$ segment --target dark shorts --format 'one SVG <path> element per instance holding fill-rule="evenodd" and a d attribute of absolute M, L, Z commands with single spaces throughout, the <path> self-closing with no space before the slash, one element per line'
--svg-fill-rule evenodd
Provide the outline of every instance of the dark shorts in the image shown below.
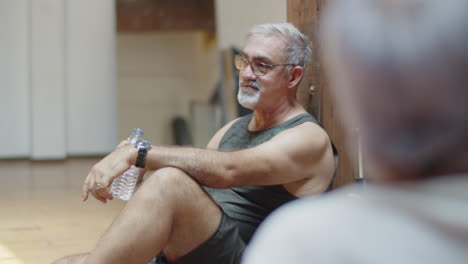
<path fill-rule="evenodd" d="M 197 248 L 180 259 L 176 263 L 171 263 L 165 260 L 164 256 L 161 255 L 157 257 L 157 261 L 152 263 L 163 264 L 207 264 L 239 264 L 246 244 L 241 237 L 237 226 L 235 220 L 232 219 L 223 212 L 220 224 L 213 236 Z"/>

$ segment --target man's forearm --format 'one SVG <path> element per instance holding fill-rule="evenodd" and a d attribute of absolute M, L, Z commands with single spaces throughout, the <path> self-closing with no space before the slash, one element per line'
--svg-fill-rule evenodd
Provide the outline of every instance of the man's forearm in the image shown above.
<path fill-rule="evenodd" d="M 233 168 L 231 158 L 228 153 L 220 152 L 215 150 L 187 147 L 167 147 L 153 146 L 147 156 L 147 163 L 146 168 L 149 170 L 156 170 L 165 167 L 174 167 L 184 171 L 185 172 L 201 184 L 211 187 L 220 188 L 226 187 L 229 178 Z"/>

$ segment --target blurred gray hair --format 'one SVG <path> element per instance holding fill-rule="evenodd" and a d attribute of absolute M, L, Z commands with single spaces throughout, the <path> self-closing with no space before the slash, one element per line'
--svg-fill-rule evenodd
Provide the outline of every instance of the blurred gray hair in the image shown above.
<path fill-rule="evenodd" d="M 247 36 L 247 38 L 254 35 L 263 35 L 268 36 L 274 34 L 278 34 L 286 39 L 287 44 L 283 52 L 287 60 L 287 63 L 289 63 L 302 67 L 305 71 L 310 63 L 311 59 L 311 50 L 308 38 L 298 30 L 295 26 L 290 23 L 276 23 L 272 24 L 262 24 L 256 25 L 252 27 Z M 292 68 L 292 66 L 286 67 L 286 72 L 289 72 Z"/>
<path fill-rule="evenodd" d="M 325 60 L 329 60 L 331 67 L 326 70 L 333 72 L 335 78 L 344 78 L 338 87 L 332 87 L 335 97 L 341 99 L 342 93 L 348 93 L 347 101 L 340 102 L 350 104 L 350 109 L 344 109 L 344 113 L 352 108 L 363 135 L 363 143 L 370 156 L 374 157 L 381 167 L 393 171 L 400 171 L 402 175 L 412 175 L 418 177 L 425 177 L 446 173 L 456 173 L 467 169 L 468 145 L 468 29 L 468 0 L 336 0 L 331 3 L 322 21 L 321 48 L 326 51 Z"/>

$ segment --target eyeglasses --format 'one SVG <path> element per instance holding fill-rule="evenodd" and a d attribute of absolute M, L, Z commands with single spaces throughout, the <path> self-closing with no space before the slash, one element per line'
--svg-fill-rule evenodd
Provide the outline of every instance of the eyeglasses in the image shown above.
<path fill-rule="evenodd" d="M 262 76 L 267 74 L 273 67 L 285 65 L 296 65 L 291 63 L 272 64 L 268 64 L 254 59 L 254 60 L 249 61 L 245 56 L 241 55 L 236 55 L 234 58 L 234 62 L 237 69 L 241 71 L 245 70 L 250 63 L 251 68 L 253 72 L 256 76 Z"/>

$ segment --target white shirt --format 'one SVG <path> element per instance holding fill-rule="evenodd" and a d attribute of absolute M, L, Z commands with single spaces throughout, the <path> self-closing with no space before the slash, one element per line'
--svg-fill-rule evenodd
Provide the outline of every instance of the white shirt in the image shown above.
<path fill-rule="evenodd" d="M 320 197 L 302 199 L 291 203 L 277 210 L 261 225 L 244 254 L 243 264 L 270 264 L 275 263 L 298 264 L 313 263 L 328 264 L 345 263 L 374 264 L 390 263 L 395 264 L 430 264 L 434 263 L 447 264 L 468 263 L 468 175 L 447 176 L 417 184 L 408 184 L 396 186 L 367 185 L 364 191 L 362 186 L 349 186 Z"/>

